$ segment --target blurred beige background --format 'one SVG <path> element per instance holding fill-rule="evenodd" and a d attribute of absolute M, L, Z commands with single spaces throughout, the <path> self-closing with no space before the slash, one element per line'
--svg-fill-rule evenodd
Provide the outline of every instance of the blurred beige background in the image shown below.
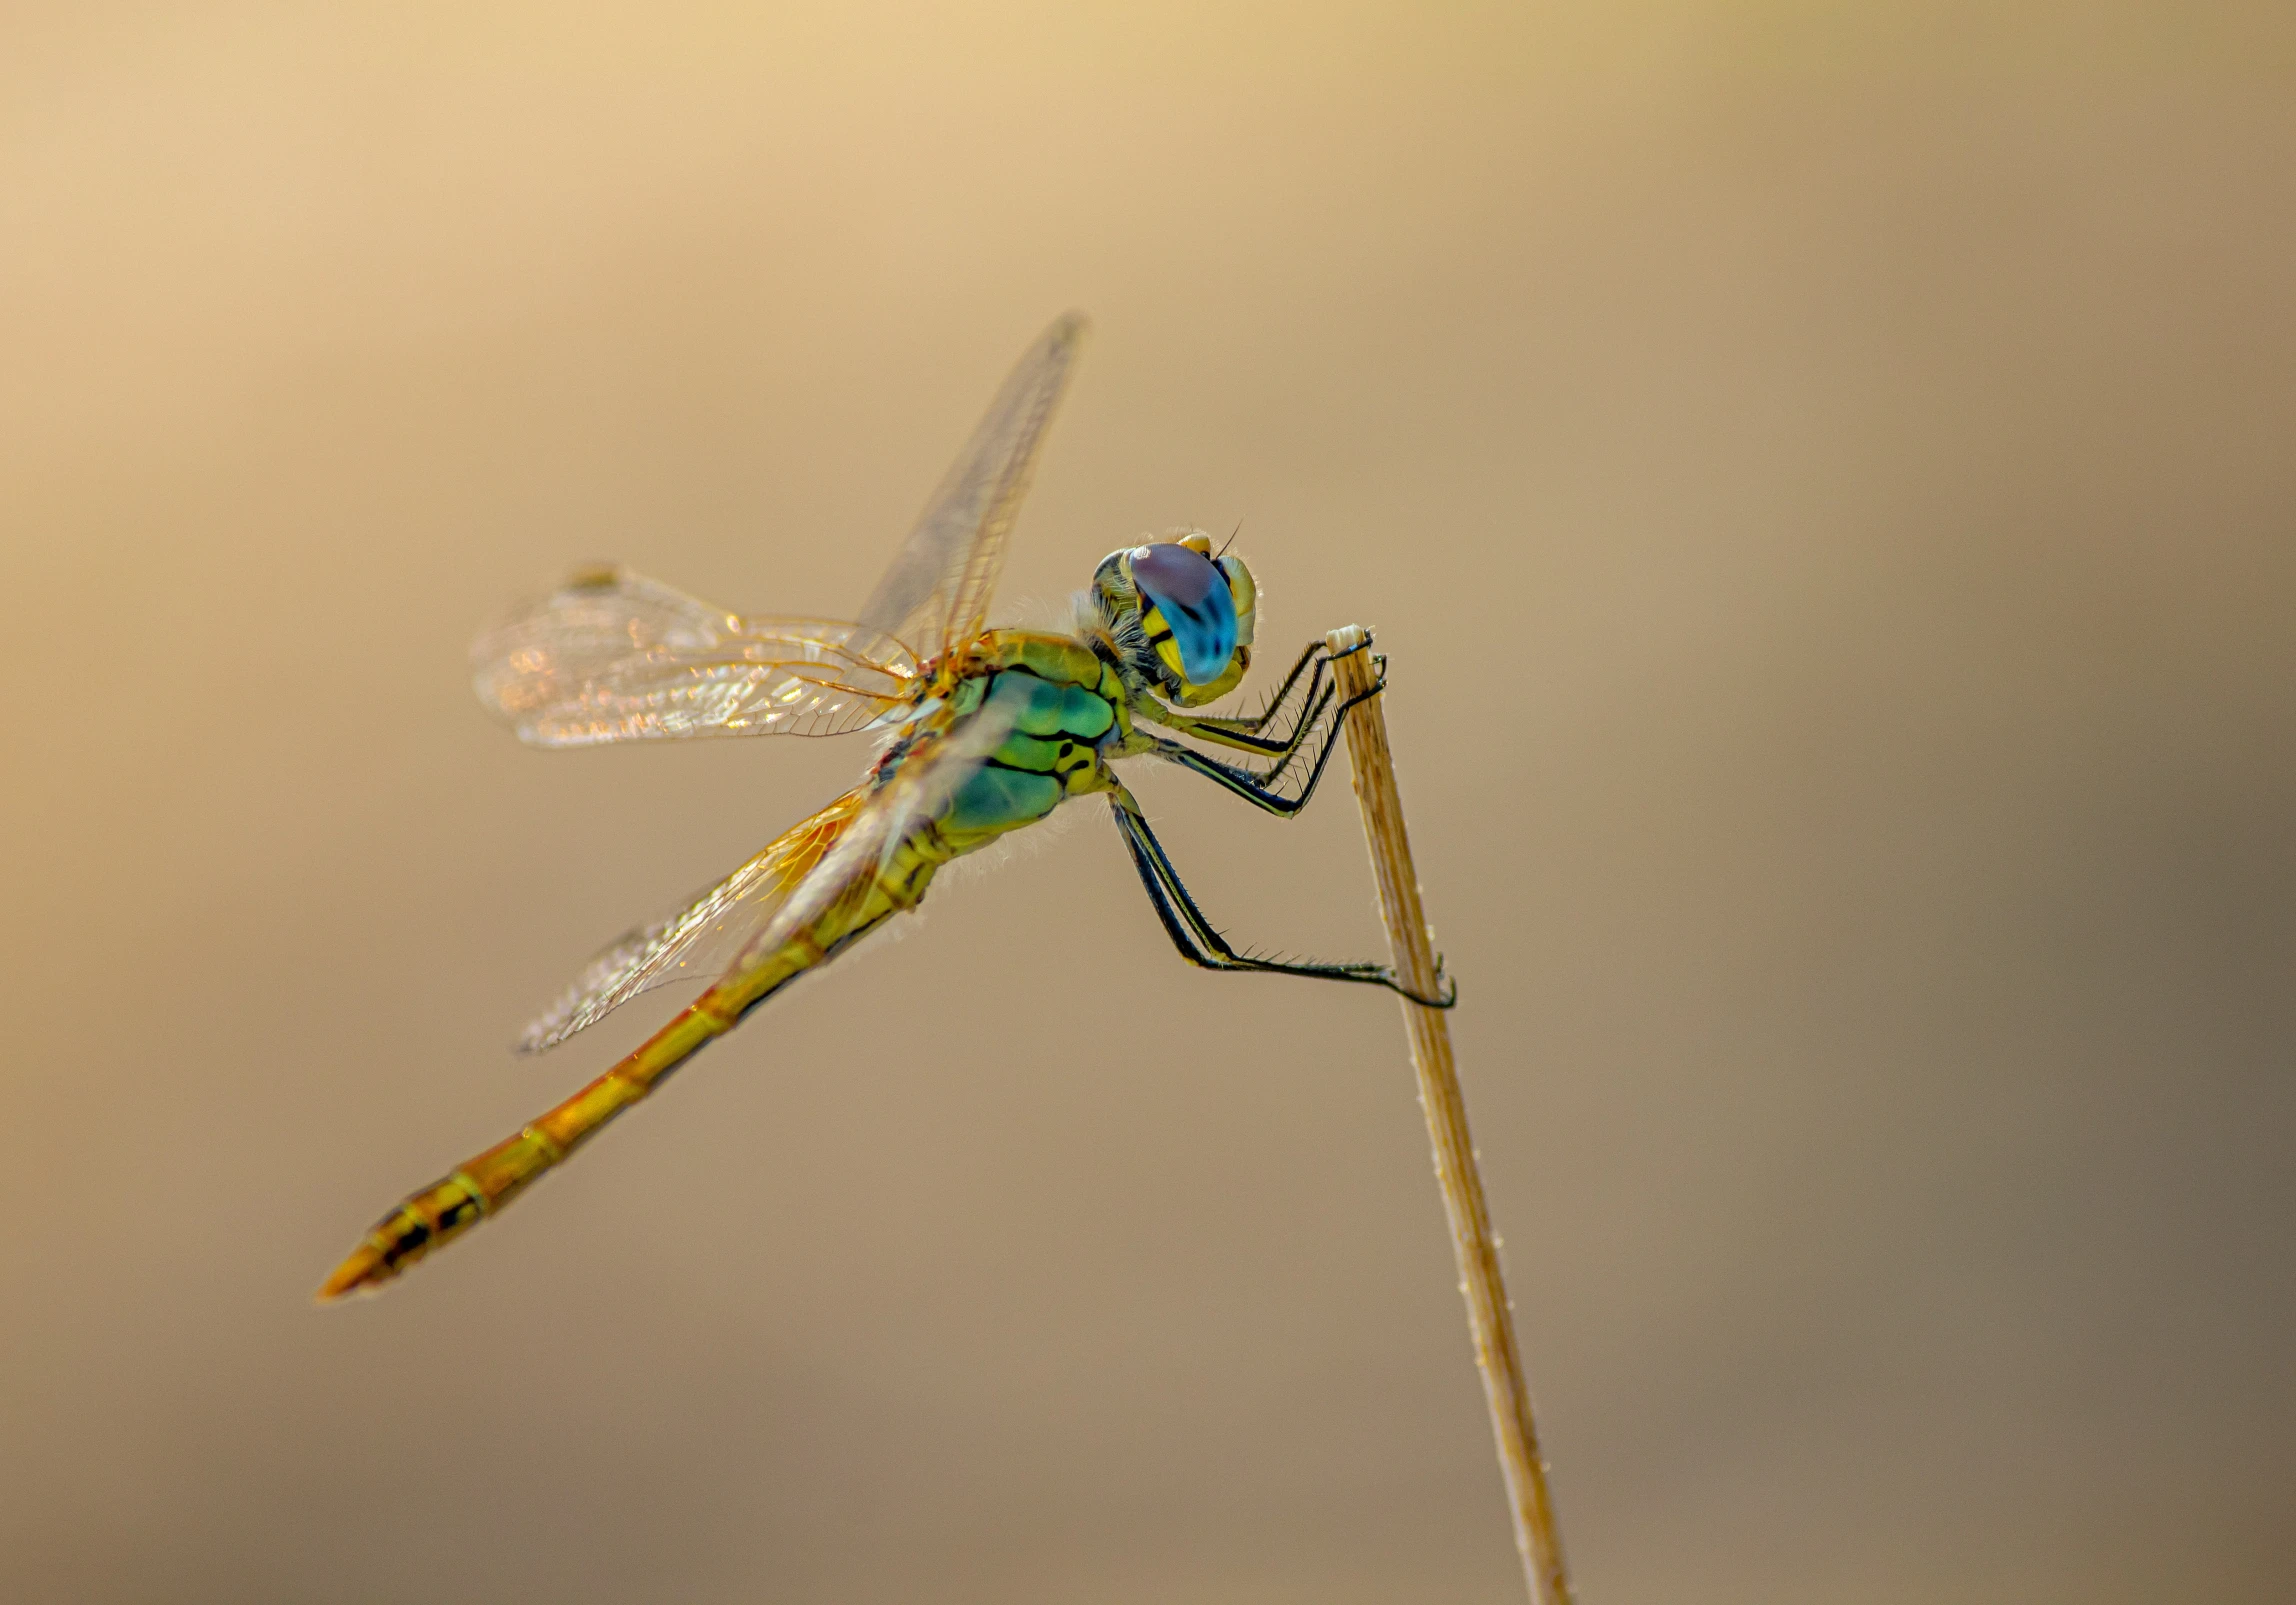
<path fill-rule="evenodd" d="M 981 881 L 944 887 L 910 938 L 796 990 L 511 1214 L 374 1302 L 316 1312 L 308 1292 L 383 1207 L 587 1079 L 675 1005 L 662 994 L 541 1062 L 505 1044 L 586 955 L 850 782 L 862 746 L 794 742 L 538 755 L 489 725 L 466 688 L 465 643 L 489 615 L 580 561 L 613 556 L 736 607 L 851 609 L 1023 343 L 1071 304 L 1099 325 L 1006 573 L 1008 612 L 1057 606 L 1108 548 L 1179 522 L 1241 529 L 1279 645 L 1362 618 L 1394 656 L 1391 716 L 1432 910 L 1464 993 L 1455 1025 L 1576 1571 L 1588 1602 L 2285 1601 L 2296 1573 L 2296 988 L 2296 451 L 2296 37 L 2283 8 L 1658 3 L 1595 6 L 10 6 L 0 22 L 0 489 L 8 1114 L 0 1126 L 0 1597 L 28 1601 L 1511 1601 L 1520 1589 L 1394 1007 L 1377 994 L 1184 969 L 1097 816 Z M 1156 772 L 1139 785 L 1215 916 L 1248 939 L 1351 958 L 1381 945 L 1345 788 L 1290 827 Z"/>

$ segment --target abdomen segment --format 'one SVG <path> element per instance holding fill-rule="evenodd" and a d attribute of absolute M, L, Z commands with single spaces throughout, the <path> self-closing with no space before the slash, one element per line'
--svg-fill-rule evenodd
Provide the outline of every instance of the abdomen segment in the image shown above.
<path fill-rule="evenodd" d="M 323 1284 L 316 1297 L 323 1302 L 379 1286 L 503 1207 L 620 1113 L 648 1095 L 670 1072 L 738 1020 L 742 1009 L 727 1011 L 721 983 L 608 1072 L 506 1140 L 473 1157 L 439 1181 L 407 1198 L 378 1224 Z M 794 971 L 773 984 L 785 984 Z"/>
<path fill-rule="evenodd" d="M 475 1156 L 434 1184 L 410 1196 L 374 1227 L 322 1286 L 316 1297 L 323 1303 L 380 1285 L 498 1211 L 622 1112 L 650 1094 L 669 1074 L 775 992 L 920 898 L 938 861 L 905 842 L 890 864 L 877 868 L 849 897 L 840 897 L 811 926 L 791 936 L 769 960 L 726 977 L 608 1072 L 512 1136 Z"/>

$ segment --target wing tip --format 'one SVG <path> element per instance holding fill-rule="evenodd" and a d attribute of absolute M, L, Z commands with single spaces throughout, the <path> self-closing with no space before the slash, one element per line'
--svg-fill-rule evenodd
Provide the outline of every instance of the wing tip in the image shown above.
<path fill-rule="evenodd" d="M 528 1025 L 512 1045 L 512 1051 L 522 1057 L 535 1057 L 546 1053 L 561 1044 L 590 1022 L 572 1023 L 564 1014 L 554 1013 L 540 1018 Z"/>

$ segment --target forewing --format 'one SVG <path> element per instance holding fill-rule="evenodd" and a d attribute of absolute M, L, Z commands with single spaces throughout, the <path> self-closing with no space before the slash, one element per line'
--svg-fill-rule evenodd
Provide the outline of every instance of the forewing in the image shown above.
<path fill-rule="evenodd" d="M 857 623 L 733 614 L 627 570 L 613 568 L 585 573 L 480 637 L 473 647 L 474 686 L 481 700 L 529 743 L 553 748 L 642 739 L 775 734 L 826 735 L 862 728 L 905 700 L 916 664 L 905 648 L 881 632 Z"/>
<path fill-rule="evenodd" d="M 1030 481 L 1042 437 L 1064 389 L 1088 326 L 1082 316 L 1071 312 L 1053 323 L 1014 369 L 965 448 L 933 496 L 886 575 L 859 614 L 862 623 L 907 644 L 920 659 L 936 658 L 981 631 L 1002 562 L 1007 536 Z"/>
<path fill-rule="evenodd" d="M 677 981 L 710 977 L 740 954 L 759 931 L 771 924 L 792 893 L 815 870 L 859 814 L 869 793 L 856 789 L 782 835 L 735 872 L 667 918 L 629 932 L 595 956 L 565 992 L 525 1028 L 517 1045 L 522 1052 L 539 1053 L 557 1045 L 647 990 Z"/>

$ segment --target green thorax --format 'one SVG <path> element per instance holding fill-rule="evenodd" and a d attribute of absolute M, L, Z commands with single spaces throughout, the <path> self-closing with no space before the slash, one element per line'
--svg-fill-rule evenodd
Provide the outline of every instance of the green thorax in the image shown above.
<path fill-rule="evenodd" d="M 1064 799 L 1106 789 L 1111 780 L 1102 755 L 1127 743 L 1132 729 L 1124 687 L 1114 669 L 1087 646 L 1069 638 L 1018 631 L 991 631 L 975 642 L 945 704 L 961 718 L 977 714 L 1004 730 L 1000 740 L 934 815 L 932 833 L 951 857 L 974 850 L 1001 835 L 1047 817 Z"/>

